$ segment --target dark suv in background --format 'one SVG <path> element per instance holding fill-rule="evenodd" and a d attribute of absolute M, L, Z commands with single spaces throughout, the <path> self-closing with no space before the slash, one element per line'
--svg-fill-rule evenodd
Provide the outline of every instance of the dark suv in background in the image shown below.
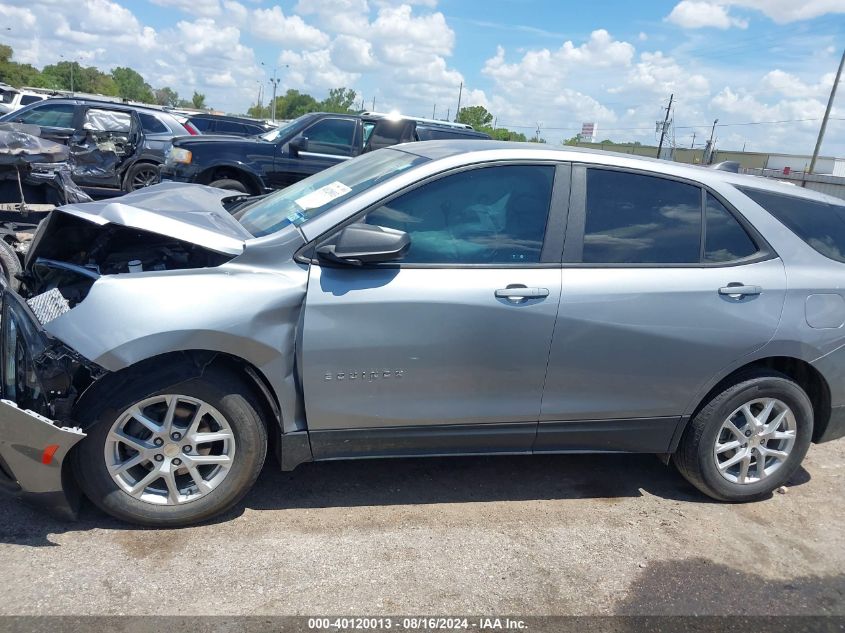
<path fill-rule="evenodd" d="M 30 105 L 0 117 L 0 122 L 14 122 L 35 125 L 41 127 L 41 137 L 69 145 L 73 180 L 90 194 L 102 196 L 117 195 L 159 182 L 159 170 L 165 159 L 166 152 L 175 136 L 189 135 L 193 132 L 184 125 L 187 121 L 186 117 L 157 108 L 100 100 L 76 98 L 52 98 Z"/>
<path fill-rule="evenodd" d="M 219 134 L 239 136 L 251 136 L 263 134 L 277 127 L 261 120 L 223 115 L 207 114 L 197 114 L 184 112 L 192 126 L 202 134 Z"/>
<path fill-rule="evenodd" d="M 488 135 L 474 130 L 469 125 L 375 113 L 356 115 L 321 113 L 311 113 L 302 116 L 277 129 L 255 137 L 236 139 L 230 137 L 206 135 L 175 139 L 161 174 L 163 180 L 198 183 L 257 195 L 285 187 L 322 170 L 369 151 L 401 143 L 424 140 L 459 139 L 490 139 Z"/>

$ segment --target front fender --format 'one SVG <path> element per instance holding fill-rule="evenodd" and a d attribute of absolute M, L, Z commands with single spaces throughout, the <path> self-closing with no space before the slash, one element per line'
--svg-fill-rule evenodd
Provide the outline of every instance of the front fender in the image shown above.
<path fill-rule="evenodd" d="M 296 430 L 296 408 L 298 397 L 294 375 L 294 356 L 296 329 L 305 295 L 307 271 L 293 265 L 285 267 L 285 273 L 264 272 L 230 264 L 216 268 L 103 276 L 93 284 L 86 298 L 78 305 L 45 325 L 47 332 L 108 371 L 118 371 L 155 356 L 180 351 L 201 350 L 225 353 L 247 361 L 263 372 L 281 405 L 285 430 Z"/>

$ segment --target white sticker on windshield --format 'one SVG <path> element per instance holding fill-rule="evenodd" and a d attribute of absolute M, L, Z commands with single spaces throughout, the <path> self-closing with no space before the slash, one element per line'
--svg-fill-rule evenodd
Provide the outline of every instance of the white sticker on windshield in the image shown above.
<path fill-rule="evenodd" d="M 295 200 L 296 204 L 305 210 L 321 207 L 335 199 L 347 194 L 352 189 L 339 181 L 335 181 L 318 189 Z"/>

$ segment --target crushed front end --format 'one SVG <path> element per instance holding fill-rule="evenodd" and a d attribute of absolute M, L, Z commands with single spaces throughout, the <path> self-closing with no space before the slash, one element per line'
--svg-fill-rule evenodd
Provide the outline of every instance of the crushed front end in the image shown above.
<path fill-rule="evenodd" d="M 66 518 L 76 517 L 79 495 L 68 471 L 67 458 L 71 449 L 86 436 L 70 419 L 72 408 L 81 393 L 105 372 L 45 333 L 32 309 L 0 278 L 0 488 L 17 494 L 29 501 Z"/>

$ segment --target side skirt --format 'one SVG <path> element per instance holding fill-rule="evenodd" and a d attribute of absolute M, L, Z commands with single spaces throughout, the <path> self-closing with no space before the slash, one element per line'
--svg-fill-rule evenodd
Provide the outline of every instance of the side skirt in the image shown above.
<path fill-rule="evenodd" d="M 300 462 L 371 458 L 475 455 L 603 452 L 672 453 L 673 438 L 683 426 L 684 418 L 665 417 L 611 420 L 543 422 L 467 425 L 443 425 L 311 431 L 301 431 L 282 435 L 279 456 L 283 471 L 293 470 Z"/>

